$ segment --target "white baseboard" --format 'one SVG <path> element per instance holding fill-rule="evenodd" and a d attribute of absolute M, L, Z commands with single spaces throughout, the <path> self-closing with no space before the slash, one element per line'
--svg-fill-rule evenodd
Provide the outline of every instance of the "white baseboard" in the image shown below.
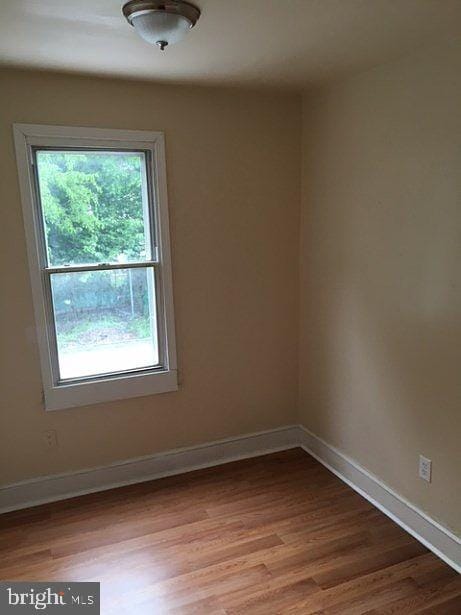
<path fill-rule="evenodd" d="M 239 436 L 192 447 L 177 449 L 113 464 L 72 473 L 42 477 L 5 486 L 0 488 L 0 513 L 11 511 L 131 484 L 142 482 L 256 456 L 297 447 L 302 448 L 452 567 L 461 573 L 461 539 L 456 536 L 388 487 L 353 460 L 303 427 L 292 425 L 271 430 Z"/>
<path fill-rule="evenodd" d="M 128 460 L 101 467 L 90 468 L 82 471 L 50 476 L 45 476 L 0 487 L 0 513 L 8 512 L 90 493 L 142 482 L 234 461 L 292 448 L 298 446 L 299 432 L 298 426 L 287 426 L 271 430 L 248 434 L 195 446 L 167 451 L 152 455 Z"/>
<path fill-rule="evenodd" d="M 332 472 L 394 521 L 458 572 L 461 573 L 461 539 L 384 484 L 380 480 L 343 453 L 300 425 L 299 434 L 299 440 L 300 446 Z"/>

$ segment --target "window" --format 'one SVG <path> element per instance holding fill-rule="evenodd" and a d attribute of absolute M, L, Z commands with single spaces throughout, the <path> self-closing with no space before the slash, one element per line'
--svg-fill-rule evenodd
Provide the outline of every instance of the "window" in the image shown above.
<path fill-rule="evenodd" d="M 163 134 L 153 132 L 54 127 L 17 124 L 14 129 L 44 389 L 45 408 L 51 410 L 176 390 L 177 383 Z"/>

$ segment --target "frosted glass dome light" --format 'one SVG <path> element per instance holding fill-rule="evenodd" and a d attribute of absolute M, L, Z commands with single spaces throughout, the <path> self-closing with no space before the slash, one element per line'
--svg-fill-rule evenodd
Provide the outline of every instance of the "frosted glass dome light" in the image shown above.
<path fill-rule="evenodd" d="M 135 29 L 140 36 L 149 43 L 157 45 L 162 51 L 167 46 L 175 43 L 183 39 L 188 31 L 194 26 L 200 15 L 200 11 L 195 6 L 181 0 L 131 0 L 123 6 L 123 12 L 127 20 Z"/>

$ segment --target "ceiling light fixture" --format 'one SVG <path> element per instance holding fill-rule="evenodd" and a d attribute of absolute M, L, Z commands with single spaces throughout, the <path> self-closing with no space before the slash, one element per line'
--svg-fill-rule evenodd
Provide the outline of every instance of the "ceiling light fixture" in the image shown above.
<path fill-rule="evenodd" d="M 163 51 L 165 47 L 183 39 L 189 29 L 195 25 L 200 15 L 200 10 L 193 5 L 182 0 L 131 0 L 123 6 L 123 14 L 140 36 L 150 44 L 155 44 Z"/>

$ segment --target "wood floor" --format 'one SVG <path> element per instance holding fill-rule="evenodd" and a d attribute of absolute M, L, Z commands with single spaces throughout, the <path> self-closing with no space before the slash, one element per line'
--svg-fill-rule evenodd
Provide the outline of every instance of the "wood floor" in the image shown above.
<path fill-rule="evenodd" d="M 278 614 L 409 614 L 442 615 L 461 614 L 461 577 L 307 454 L 297 449 L 92 495 L 0 516 L 0 578 L 10 580 L 101 581 L 102 615 L 150 615 L 176 613 L 208 615 L 227 614 L 271 615 Z"/>

